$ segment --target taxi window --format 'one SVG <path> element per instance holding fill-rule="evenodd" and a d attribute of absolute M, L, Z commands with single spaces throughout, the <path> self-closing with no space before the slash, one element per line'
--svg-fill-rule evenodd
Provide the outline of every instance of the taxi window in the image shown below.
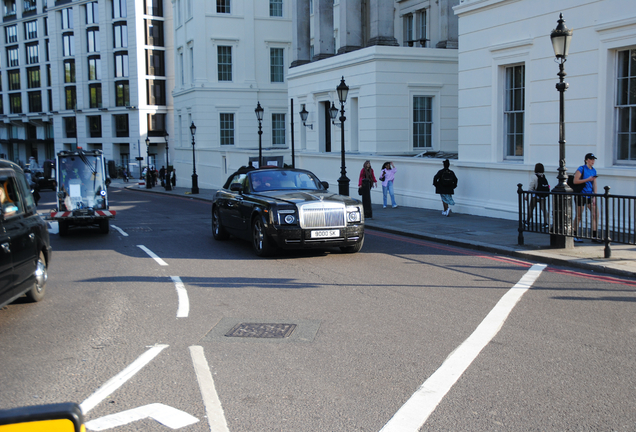
<path fill-rule="evenodd" d="M 0 203 L 5 219 L 16 216 L 24 212 L 24 204 L 22 200 L 22 194 L 21 194 L 17 184 L 16 178 L 13 174 L 13 171 L 6 172 L 4 169 L 0 174 Z"/>

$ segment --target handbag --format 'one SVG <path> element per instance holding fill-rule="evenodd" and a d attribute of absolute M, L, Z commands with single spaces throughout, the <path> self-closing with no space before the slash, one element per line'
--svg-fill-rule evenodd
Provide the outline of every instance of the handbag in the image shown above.
<path fill-rule="evenodd" d="M 384 171 L 382 171 L 382 174 L 379 179 L 382 182 L 386 181 L 385 180 L 385 176 L 386 172 Z"/>

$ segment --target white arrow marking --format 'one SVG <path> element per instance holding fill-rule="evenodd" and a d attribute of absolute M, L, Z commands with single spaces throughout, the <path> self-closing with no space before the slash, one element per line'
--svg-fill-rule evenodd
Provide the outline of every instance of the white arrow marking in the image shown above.
<path fill-rule="evenodd" d="M 189 346 L 195 371 L 206 411 L 211 432 L 229 432 L 229 431 L 220 400 L 216 391 L 212 375 L 205 357 L 203 348 L 200 346 Z"/>
<path fill-rule="evenodd" d="M 189 301 L 187 291 L 184 285 L 179 276 L 170 276 L 175 285 L 177 291 L 179 303 L 177 314 L 177 318 L 188 317 L 189 313 Z"/>
<path fill-rule="evenodd" d="M 144 251 L 158 263 L 159 265 L 164 266 L 168 266 L 168 264 L 151 251 L 149 249 L 142 245 L 137 245 L 138 247 Z"/>
<path fill-rule="evenodd" d="M 109 380 L 92 395 L 83 402 L 80 406 L 84 415 L 85 415 L 97 405 L 120 387 L 160 353 L 164 349 L 168 347 L 168 345 L 157 345 L 147 351 L 125 369 L 114 377 Z"/>
<path fill-rule="evenodd" d="M 397 412 L 389 422 L 379 432 L 418 432 L 446 394 L 487 344 L 491 341 L 501 328 L 511 311 L 524 294 L 532 285 L 547 266 L 542 264 L 536 264 L 522 277 L 520 281 L 505 294 L 475 330 L 456 350 L 452 352 L 436 372 L 432 374 Z"/>
<path fill-rule="evenodd" d="M 155 403 L 133 409 L 99 418 L 88 422 L 85 425 L 88 430 L 101 431 L 121 426 L 147 418 L 151 418 L 164 425 L 174 430 L 193 424 L 200 420 L 185 412 L 163 404 Z"/>
<path fill-rule="evenodd" d="M 59 223 L 56 221 L 50 221 L 48 222 L 49 228 L 48 227 L 49 234 L 58 234 L 59 232 Z"/>
<path fill-rule="evenodd" d="M 128 234 L 120 228 L 114 225 L 112 225 L 110 226 L 120 232 L 121 235 L 124 236 L 128 236 Z"/>

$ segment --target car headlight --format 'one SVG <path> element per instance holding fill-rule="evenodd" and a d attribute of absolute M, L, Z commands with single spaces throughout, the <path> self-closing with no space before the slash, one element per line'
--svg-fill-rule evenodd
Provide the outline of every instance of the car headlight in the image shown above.
<path fill-rule="evenodd" d="M 280 209 L 282 210 L 278 210 L 279 219 L 279 223 L 282 224 L 288 225 L 292 225 L 296 224 L 297 220 L 295 213 L 295 211 L 291 209 Z"/>
<path fill-rule="evenodd" d="M 295 216 L 290 214 L 286 215 L 285 215 L 284 219 L 285 223 L 290 224 L 294 224 L 296 220 Z"/>
<path fill-rule="evenodd" d="M 359 207 L 347 207 L 347 221 L 351 223 L 360 222 L 361 222 L 361 212 Z"/>

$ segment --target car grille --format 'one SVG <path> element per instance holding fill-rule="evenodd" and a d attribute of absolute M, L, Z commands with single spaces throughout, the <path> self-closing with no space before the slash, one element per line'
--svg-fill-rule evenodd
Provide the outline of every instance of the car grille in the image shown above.
<path fill-rule="evenodd" d="M 322 203 L 313 203 L 302 205 L 300 208 L 300 226 L 305 229 L 322 228 L 345 227 L 345 206 L 331 203 Z"/>

